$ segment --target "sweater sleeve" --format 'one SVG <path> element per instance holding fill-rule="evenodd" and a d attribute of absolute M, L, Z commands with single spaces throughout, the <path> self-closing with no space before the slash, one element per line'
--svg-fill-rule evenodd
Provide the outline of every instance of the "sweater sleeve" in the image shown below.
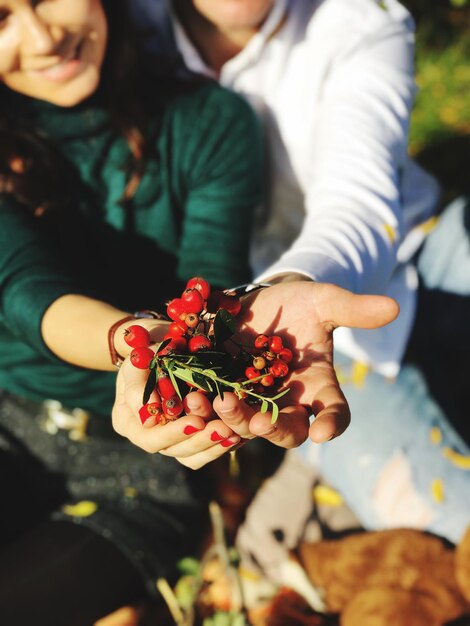
<path fill-rule="evenodd" d="M 82 293 L 73 283 L 72 277 L 68 275 L 62 264 L 52 251 L 48 241 L 34 220 L 26 215 L 21 207 L 12 201 L 2 198 L 0 202 L 0 319 L 9 331 L 44 355 L 51 357 L 51 353 L 43 341 L 41 331 L 41 323 L 44 313 L 51 303 L 61 296 L 70 293 Z"/>
<path fill-rule="evenodd" d="M 245 282 L 251 278 L 249 263 L 250 240 L 255 210 L 261 199 L 262 177 L 262 149 L 261 134 L 257 119 L 249 106 L 240 97 L 221 88 L 214 83 L 210 83 L 202 92 L 198 102 L 189 111 L 183 112 L 180 122 L 184 127 L 184 153 L 181 157 L 187 186 L 179 261 L 179 276 L 184 279 L 194 275 L 194 267 L 214 285 L 221 287 L 228 287 Z"/>
<path fill-rule="evenodd" d="M 409 117 L 415 93 L 413 58 L 413 25 L 410 19 L 388 21 L 384 19 L 372 28 L 349 39 L 347 48 L 339 41 L 324 80 L 318 118 L 313 130 L 309 160 L 306 165 L 309 184 L 305 191 L 306 216 L 300 234 L 288 251 L 258 279 L 262 279 L 279 272 L 294 271 L 303 273 L 316 280 L 334 283 L 357 292 L 381 294 L 396 265 L 397 250 L 405 234 L 400 193 L 401 172 L 407 158 L 407 144 Z"/>

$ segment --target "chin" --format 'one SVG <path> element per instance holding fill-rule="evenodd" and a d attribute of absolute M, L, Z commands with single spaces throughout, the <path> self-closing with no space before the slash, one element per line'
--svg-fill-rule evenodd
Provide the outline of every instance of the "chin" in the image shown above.
<path fill-rule="evenodd" d="M 44 97 L 39 98 L 61 107 L 70 108 L 78 105 L 93 95 L 97 90 L 99 83 L 99 75 L 97 72 L 96 76 L 93 76 L 85 80 L 81 79 L 79 85 L 71 85 L 65 86 L 53 94 L 44 94 Z"/>

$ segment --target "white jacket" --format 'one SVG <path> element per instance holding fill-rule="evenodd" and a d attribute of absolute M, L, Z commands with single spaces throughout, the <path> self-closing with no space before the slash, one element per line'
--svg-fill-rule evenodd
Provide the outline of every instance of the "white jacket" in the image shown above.
<path fill-rule="evenodd" d="M 426 233 L 425 225 L 435 210 L 439 193 L 437 183 L 407 157 L 409 117 L 416 89 L 414 78 L 414 24 L 407 10 L 395 0 L 277 0 L 262 28 L 236 57 L 226 63 L 218 77 L 206 66 L 171 10 L 165 18 L 156 0 L 132 0 L 139 17 L 146 25 L 153 22 L 168 37 L 169 27 L 187 68 L 217 78 L 221 84 L 245 96 L 259 113 L 265 130 L 269 175 L 268 196 L 264 212 L 258 216 L 251 261 L 258 281 L 282 272 L 300 272 L 318 281 L 334 283 L 357 293 L 391 294 L 401 306 L 400 318 L 383 329 L 368 331 L 341 328 L 335 331 L 335 348 L 391 377 L 397 373 L 414 318 L 417 282 L 415 267 L 409 261 Z"/>

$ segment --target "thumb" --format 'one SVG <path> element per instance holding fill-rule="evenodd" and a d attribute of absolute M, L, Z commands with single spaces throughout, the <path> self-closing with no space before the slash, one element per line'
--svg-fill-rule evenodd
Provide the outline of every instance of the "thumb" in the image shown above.
<path fill-rule="evenodd" d="M 393 321 L 398 316 L 400 309 L 398 304 L 394 299 L 387 296 L 373 295 L 358 295 L 334 285 L 325 285 L 328 289 L 328 293 L 324 293 L 325 299 L 325 308 L 326 318 L 336 327 L 342 326 L 367 329 L 371 329 L 381 327 Z"/>

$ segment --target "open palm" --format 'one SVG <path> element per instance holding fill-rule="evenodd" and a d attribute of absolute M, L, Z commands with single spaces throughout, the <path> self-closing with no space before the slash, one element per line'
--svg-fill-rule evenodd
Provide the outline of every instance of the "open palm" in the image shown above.
<path fill-rule="evenodd" d="M 292 447 L 298 445 L 309 436 L 315 442 L 326 441 L 342 433 L 348 426 L 350 419 L 349 407 L 339 385 L 333 366 L 333 330 L 340 326 L 372 329 L 385 325 L 395 319 L 399 311 L 398 305 L 393 299 L 382 296 L 357 295 L 334 285 L 300 281 L 279 284 L 246 296 L 243 301 L 239 330 L 234 338 L 241 343 L 248 343 L 257 334 L 278 334 L 285 340 L 285 344 L 294 350 L 295 358 L 290 365 L 290 374 L 285 380 L 290 389 L 273 431 L 270 413 L 260 414 L 231 394 L 225 394 L 224 400 L 217 398 L 214 403 L 215 410 L 224 422 L 243 437 L 263 436 L 283 447 Z M 313 413 L 317 417 L 310 426 L 309 418 Z"/>

